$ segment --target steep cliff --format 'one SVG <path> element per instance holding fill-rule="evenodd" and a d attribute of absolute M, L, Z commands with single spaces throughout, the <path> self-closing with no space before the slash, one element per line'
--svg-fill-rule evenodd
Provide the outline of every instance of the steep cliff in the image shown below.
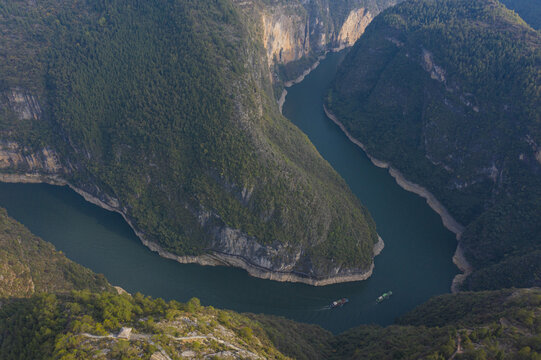
<path fill-rule="evenodd" d="M 370 275 L 373 265 L 373 247 L 378 240 L 374 222 L 343 181 L 299 130 L 279 114 L 274 100 L 260 20 L 264 15 L 255 18 L 247 15 L 258 3 L 158 1 L 148 3 L 111 1 L 98 4 L 87 0 L 70 7 L 61 1 L 50 0 L 42 2 L 3 2 L 0 26 L 9 36 L 0 39 L 9 56 L 1 63 L 0 114 L 2 147 L 0 151 L 3 179 L 9 181 L 44 181 L 69 184 L 90 200 L 123 214 L 146 244 L 163 255 L 180 261 L 240 266 L 261 277 L 315 284 L 364 279 Z M 342 37 L 347 40 L 354 28 L 352 24 Z"/>
<path fill-rule="evenodd" d="M 261 1 L 237 1 L 237 5 L 252 17 L 261 21 L 262 32 L 260 35 L 266 50 L 268 62 L 272 69 L 273 81 L 277 85 L 297 78 L 316 61 L 318 57 L 330 50 L 352 46 L 361 35 L 374 16 L 384 9 L 401 1 L 399 0 L 355 0 L 345 1 L 313 0 L 307 1 L 291 0 Z"/>
<path fill-rule="evenodd" d="M 475 288 L 498 288 L 504 284 L 530 286 L 539 284 L 539 267 L 530 267 L 541 244 L 541 164 L 538 157 L 541 142 L 539 68 L 541 56 L 541 35 L 525 24 L 523 20 L 496 1 L 486 0 L 472 2 L 460 0 L 433 1 L 424 0 L 399 5 L 383 13 L 374 20 L 344 61 L 328 97 L 328 106 L 354 138 L 358 139 L 372 156 L 389 162 L 409 179 L 428 188 L 460 223 L 467 225 L 460 241 L 465 256 L 476 269 L 484 269 L 481 276 L 475 273 L 465 284 Z M 519 272 L 513 265 L 521 263 L 525 267 Z"/>

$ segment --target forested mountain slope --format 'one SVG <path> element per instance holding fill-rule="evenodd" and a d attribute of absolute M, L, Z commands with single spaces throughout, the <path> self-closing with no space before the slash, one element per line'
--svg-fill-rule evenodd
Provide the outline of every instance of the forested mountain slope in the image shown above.
<path fill-rule="evenodd" d="M 375 326 L 363 326 L 355 328 L 335 337 L 331 342 L 331 358 L 340 359 L 522 359 L 538 359 L 541 355 L 541 291 L 537 288 L 532 289 L 518 289 L 484 292 L 470 292 L 435 297 L 398 320 L 397 324 L 383 328 Z"/>
<path fill-rule="evenodd" d="M 495 0 L 417 0 L 404 3 L 385 11 L 374 20 L 343 62 L 328 98 L 328 106 L 352 135 L 366 145 L 368 152 L 375 157 L 389 162 L 409 179 L 428 188 L 466 228 L 460 242 L 467 258 L 477 270 L 465 283 L 465 288 L 480 289 L 539 285 L 541 256 L 541 34 L 527 26 L 522 19 Z"/>
<path fill-rule="evenodd" d="M 0 1 L 1 52 L 0 57 L 0 114 L 1 134 L 0 165 L 10 180 L 68 182 L 95 198 L 102 205 L 122 212 L 146 240 L 158 244 L 154 248 L 180 261 L 231 264 L 249 269 L 252 274 L 281 280 L 334 281 L 365 278 L 372 269 L 373 245 L 378 241 L 373 220 L 335 171 L 320 156 L 304 134 L 279 114 L 275 102 L 259 18 L 246 16 L 247 12 L 229 1 L 116 0 L 67 2 L 59 0 L 33 1 Z"/>
<path fill-rule="evenodd" d="M 541 2 L 533 0 L 500 0 L 505 6 L 519 14 L 530 26 L 537 30 L 541 30 Z"/>
<path fill-rule="evenodd" d="M 399 320 L 398 324 L 385 327 L 363 325 L 335 336 L 315 325 L 302 324 L 281 318 L 263 315 L 242 314 L 201 306 L 196 298 L 185 304 L 148 298 L 140 294 L 135 295 L 78 291 L 62 295 L 41 294 L 28 299 L 8 300 L 0 310 L 0 351 L 3 359 L 126 359 L 131 358 L 146 359 L 209 358 L 242 359 L 448 359 L 454 355 L 454 359 L 539 359 L 541 352 L 541 291 L 537 289 L 510 290 L 449 295 L 434 298 Z"/>
<path fill-rule="evenodd" d="M 4 209 L 0 208 L 0 298 L 11 297 L 28 297 L 34 294 L 46 292 L 54 293 L 80 289 L 89 289 L 95 291 L 112 291 L 112 287 L 102 275 L 98 275 L 80 265 L 69 260 L 61 253 L 57 252 L 51 244 L 37 237 L 22 225 L 9 217 Z"/>

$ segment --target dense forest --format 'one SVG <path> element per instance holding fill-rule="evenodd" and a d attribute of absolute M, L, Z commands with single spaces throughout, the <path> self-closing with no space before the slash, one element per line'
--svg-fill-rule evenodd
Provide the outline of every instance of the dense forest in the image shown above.
<path fill-rule="evenodd" d="M 371 267 L 373 255 L 372 248 L 377 239 L 374 222 L 340 177 L 317 152 L 306 136 L 278 113 L 255 20 L 243 18 L 229 1 L 180 1 L 166 0 L 144 1 L 81 1 L 69 5 L 61 1 L 49 0 L 44 2 L 0 1 L 0 28 L 11 35 L 1 39 L 6 61 L 0 64 L 4 94 L 29 94 L 39 99 L 43 109 L 42 119 L 18 119 L 8 106 L 2 107 L 2 139 L 17 142 L 28 152 L 46 146 L 56 150 L 63 165 L 62 177 L 101 199 L 118 199 L 117 206 L 148 239 L 176 255 L 200 255 L 213 250 L 240 257 L 250 263 L 273 270 L 287 268 L 304 276 L 323 278 L 336 271 L 363 273 Z"/>
<path fill-rule="evenodd" d="M 541 242 L 541 90 L 541 34 L 533 30 L 516 14 L 494 0 L 465 1 L 461 0 L 422 0 L 403 3 L 384 12 L 374 20 L 343 62 L 327 100 L 327 105 L 345 125 L 350 133 L 366 145 L 368 152 L 377 158 L 388 161 L 409 179 L 426 187 L 444 204 L 458 221 L 467 226 L 461 238 L 461 244 L 469 261 L 478 270 L 464 286 L 473 289 L 496 289 L 502 286 L 526 286 L 539 285 L 539 253 Z"/>

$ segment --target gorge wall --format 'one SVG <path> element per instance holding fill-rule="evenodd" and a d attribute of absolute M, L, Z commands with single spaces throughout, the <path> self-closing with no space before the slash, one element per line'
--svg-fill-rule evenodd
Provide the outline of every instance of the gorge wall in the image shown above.
<path fill-rule="evenodd" d="M 289 0 L 272 2 L 260 1 L 238 1 L 237 6 L 242 9 L 248 10 L 249 14 L 260 21 L 261 31 L 260 35 L 265 48 L 268 62 L 272 70 L 273 83 L 278 83 L 290 81 L 296 78 L 312 65 L 318 57 L 330 50 L 351 46 L 358 40 L 374 17 L 382 10 L 399 2 L 401 0 L 358 0 L 339 2 L 335 2 L 328 0 L 314 0 L 308 1 Z"/>

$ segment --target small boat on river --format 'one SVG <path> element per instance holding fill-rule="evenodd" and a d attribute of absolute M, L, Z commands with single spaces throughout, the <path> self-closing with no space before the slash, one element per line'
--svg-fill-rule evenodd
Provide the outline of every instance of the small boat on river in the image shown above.
<path fill-rule="evenodd" d="M 393 294 L 392 291 L 389 291 L 385 293 L 378 297 L 376 300 L 377 303 L 381 303 L 383 301 L 387 299 Z"/>
<path fill-rule="evenodd" d="M 330 308 L 334 308 L 341 307 L 345 304 L 349 302 L 349 299 L 345 298 L 344 298 L 334 301 L 330 304 Z"/>

